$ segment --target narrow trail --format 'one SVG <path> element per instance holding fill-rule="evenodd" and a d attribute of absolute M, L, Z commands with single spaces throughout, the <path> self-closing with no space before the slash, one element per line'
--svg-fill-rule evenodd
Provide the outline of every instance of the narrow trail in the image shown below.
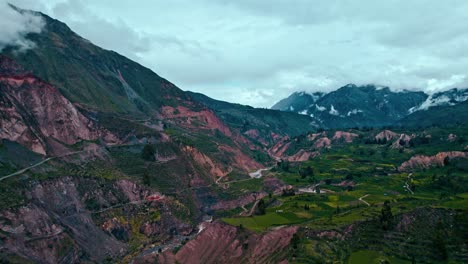
<path fill-rule="evenodd" d="M 413 195 L 414 195 L 414 193 L 411 189 L 408 183 L 408 182 L 412 180 L 412 178 L 411 178 L 413 174 L 414 173 L 410 173 L 409 175 L 408 173 L 407 180 L 405 182 L 404 188 L 410 193 Z"/>
<path fill-rule="evenodd" d="M 248 210 L 244 207 L 246 206 L 244 205 L 239 206 L 241 207 L 242 210 L 243 208 L 243 212 L 239 213 L 239 216 L 244 216 L 247 212 L 248 214 Z"/>
<path fill-rule="evenodd" d="M 243 212 L 239 213 L 239 216 L 251 216 L 254 212 L 255 209 L 260 201 L 260 199 L 259 199 L 255 201 L 250 210 L 246 209 L 244 205 L 239 206 L 243 209 Z"/>
<path fill-rule="evenodd" d="M 251 216 L 253 213 L 255 209 L 260 201 L 261 200 L 256 200 L 252 207 L 248 213 L 247 216 Z"/>
<path fill-rule="evenodd" d="M 22 174 L 29 170 L 39 166 L 51 160 L 64 157 L 70 156 L 75 154 L 82 153 L 88 151 L 92 151 L 90 150 L 80 150 L 82 151 L 77 151 L 68 153 L 60 156 L 49 157 L 35 164 L 25 168 L 21 169 L 18 171 L 8 175 L 1 177 L 0 176 L 0 181 Z"/>
<path fill-rule="evenodd" d="M 215 182 L 215 183 L 219 185 L 219 182 L 233 171 L 233 168 L 231 167 L 229 167 L 228 172 L 224 175 L 218 178 Z"/>
<path fill-rule="evenodd" d="M 369 194 L 367 194 L 363 196 L 358 199 L 360 201 L 364 203 L 369 206 L 371 206 L 367 201 L 363 200 L 365 198 L 369 196 Z"/>
<path fill-rule="evenodd" d="M 39 240 L 52 238 L 61 234 L 65 231 L 62 230 L 60 230 L 52 234 L 43 236 L 31 237 L 24 240 L 25 242 L 29 242 Z"/>
<path fill-rule="evenodd" d="M 4 176 L 0 178 L 0 181 L 2 181 L 9 178 L 22 174 L 27 171 L 31 169 L 39 166 L 49 161 L 50 160 L 56 158 L 54 157 L 50 157 L 46 159 L 45 159 L 40 162 L 28 167 L 22 169 L 14 173 Z"/>
<path fill-rule="evenodd" d="M 35 164 L 25 168 L 18 170 L 18 171 L 8 175 L 0 177 L 0 182 L 6 179 L 23 174 L 24 173 L 29 170 L 42 165 L 47 162 L 54 159 L 57 159 L 66 157 L 81 153 L 95 151 L 98 149 L 96 149 L 91 150 L 83 150 L 71 152 L 64 154 L 65 155 L 55 156 L 49 157 Z M 98 148 L 99 149 L 114 148 L 130 146 L 132 146 L 135 144 L 122 144 L 120 145 L 116 145 L 102 146 Z"/>

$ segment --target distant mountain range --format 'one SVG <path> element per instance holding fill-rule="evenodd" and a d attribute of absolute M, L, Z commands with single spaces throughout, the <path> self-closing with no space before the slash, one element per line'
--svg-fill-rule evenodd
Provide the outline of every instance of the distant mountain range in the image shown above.
<path fill-rule="evenodd" d="M 320 127 L 329 128 L 360 127 L 368 126 L 369 127 L 397 125 L 405 126 L 408 119 L 408 125 L 413 126 L 413 116 L 425 116 L 425 122 L 421 123 L 427 125 L 435 124 L 444 125 L 453 122 L 459 122 L 463 121 L 458 113 L 449 119 L 443 119 L 431 120 L 431 113 L 434 107 L 443 107 L 445 113 L 450 112 L 450 109 L 458 109 L 463 107 L 452 108 L 468 99 L 468 89 L 459 89 L 455 88 L 450 90 L 429 95 L 420 91 L 409 91 L 407 90 L 395 92 L 387 87 L 376 86 L 372 85 L 358 86 L 353 84 L 349 84 L 335 91 L 328 93 L 322 93 L 318 92 L 310 94 L 305 92 L 296 92 L 272 106 L 272 109 L 286 111 L 311 116 Z M 424 114 L 421 112 L 428 112 Z"/>

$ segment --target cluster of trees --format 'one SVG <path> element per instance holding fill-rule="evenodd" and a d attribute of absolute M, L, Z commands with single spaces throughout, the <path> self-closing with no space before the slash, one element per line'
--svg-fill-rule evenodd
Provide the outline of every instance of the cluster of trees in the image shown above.
<path fill-rule="evenodd" d="M 364 140 L 364 144 L 375 144 L 384 145 L 388 143 L 389 143 L 387 139 L 385 138 L 381 138 L 377 139 L 373 138 L 367 138 Z"/>
<path fill-rule="evenodd" d="M 155 161 L 155 157 L 156 151 L 153 145 L 150 144 L 146 144 L 143 149 L 141 153 L 141 156 L 144 160 L 149 161 Z"/>
<path fill-rule="evenodd" d="M 292 189 L 283 189 L 282 192 L 282 196 L 285 197 L 290 196 L 294 196 L 295 194 L 295 190 L 291 188 Z"/>
<path fill-rule="evenodd" d="M 299 174 L 302 179 L 303 179 L 307 177 L 313 177 L 314 175 L 314 171 L 312 167 L 310 166 L 306 166 L 308 167 L 301 167 L 299 170 Z"/>
<path fill-rule="evenodd" d="M 386 200 L 381 210 L 381 212 L 380 221 L 383 229 L 386 230 L 390 229 L 392 223 L 393 217 L 391 206 L 388 200 Z"/>
<path fill-rule="evenodd" d="M 266 205 L 264 200 L 262 199 L 261 199 L 258 204 L 257 207 L 257 214 L 260 215 L 265 215 L 266 213 Z"/>
<path fill-rule="evenodd" d="M 290 163 L 288 161 L 284 161 L 282 160 L 277 163 L 277 168 L 281 171 L 285 172 L 289 172 L 290 170 Z"/>

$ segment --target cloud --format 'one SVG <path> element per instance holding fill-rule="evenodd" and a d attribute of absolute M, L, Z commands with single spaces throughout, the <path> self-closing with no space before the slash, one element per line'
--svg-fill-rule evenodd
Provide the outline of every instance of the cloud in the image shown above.
<path fill-rule="evenodd" d="M 21 51 L 34 47 L 35 43 L 25 38 L 28 33 L 40 33 L 44 25 L 44 22 L 40 16 L 29 12 L 20 12 L 16 10 L 5 1 L 0 1 L 0 51 L 4 49 L 7 46 L 13 46 L 17 48 Z"/>
<path fill-rule="evenodd" d="M 468 0 L 451 0 L 447 3 L 435 0 L 393 1 L 355 0 L 272 0 L 266 1 L 232 0 L 140 0 L 137 5 L 133 1 L 121 0 L 38 0 L 42 5 L 42 11 L 65 22 L 79 34 L 103 48 L 112 49 L 148 67 L 185 90 L 192 90 L 204 93 L 217 99 L 263 107 L 267 107 L 295 91 L 331 91 L 350 83 L 383 85 L 395 89 L 423 90 L 431 93 L 455 87 L 468 87 L 468 32 L 463 22 L 468 20 Z M 26 2 L 32 0 L 16 0 Z"/>

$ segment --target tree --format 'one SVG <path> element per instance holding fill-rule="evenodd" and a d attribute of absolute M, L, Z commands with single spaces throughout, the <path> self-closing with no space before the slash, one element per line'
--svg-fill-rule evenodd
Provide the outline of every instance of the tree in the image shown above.
<path fill-rule="evenodd" d="M 443 163 L 444 166 L 448 166 L 450 163 L 450 159 L 448 156 L 444 158 Z"/>
<path fill-rule="evenodd" d="M 442 222 L 440 221 L 439 221 L 435 229 L 434 235 L 432 239 L 432 243 L 434 248 L 434 251 L 437 255 L 440 260 L 447 260 L 448 256 L 446 245 L 445 236 L 446 235 L 444 231 Z"/>
<path fill-rule="evenodd" d="M 266 211 L 266 207 L 265 203 L 263 199 L 261 199 L 258 204 L 257 208 L 258 210 L 258 214 L 261 215 L 265 215 Z"/>
<path fill-rule="evenodd" d="M 297 249 L 300 242 L 300 238 L 298 234 L 296 233 L 294 233 L 291 239 L 291 244 L 294 249 Z"/>
<path fill-rule="evenodd" d="M 393 215 L 391 210 L 391 206 L 388 200 L 386 200 L 381 210 L 381 215 L 380 219 L 382 226 L 382 227 L 384 230 L 388 230 L 390 228 L 392 220 L 393 220 Z"/>
<path fill-rule="evenodd" d="M 290 166 L 289 162 L 287 161 L 279 161 L 277 164 L 277 165 L 281 171 L 288 172 L 289 172 Z"/>
<path fill-rule="evenodd" d="M 141 157 L 145 160 L 150 161 L 154 161 L 155 159 L 154 154 L 155 156 L 155 150 L 153 146 L 149 144 L 146 144 L 143 149 L 141 155 Z"/>
<path fill-rule="evenodd" d="M 320 194 L 320 188 L 318 185 L 315 189 L 315 192 L 318 194 Z"/>
<path fill-rule="evenodd" d="M 147 186 L 150 186 L 151 182 L 151 179 L 147 170 L 146 169 L 143 175 L 143 184 Z"/>
<path fill-rule="evenodd" d="M 300 168 L 299 170 L 299 174 L 301 177 L 303 179 L 307 177 L 309 177 L 314 176 L 314 172 L 312 167 L 310 166 L 306 166 L 308 167 Z"/>

